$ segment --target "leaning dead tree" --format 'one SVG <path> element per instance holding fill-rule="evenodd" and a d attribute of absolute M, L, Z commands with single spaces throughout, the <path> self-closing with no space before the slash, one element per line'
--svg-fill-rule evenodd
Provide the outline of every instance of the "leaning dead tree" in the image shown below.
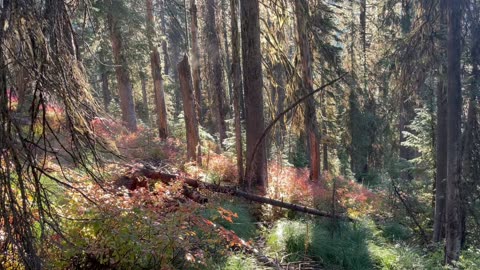
<path fill-rule="evenodd" d="M 3 0 L 0 6 L 0 156 L 0 246 L 0 265 L 17 257 L 25 269 L 42 269 L 40 243 L 48 240 L 52 233 L 61 235 L 57 213 L 49 201 L 54 192 L 45 186 L 45 181 L 56 182 L 59 186 L 72 188 L 68 176 L 57 177 L 49 173 L 46 167 L 49 162 L 61 166 L 67 163 L 82 169 L 94 179 L 99 180 L 94 173 L 98 160 L 95 150 L 98 146 L 90 128 L 89 122 L 96 114 L 96 105 L 88 90 L 70 17 L 76 8 L 77 1 L 51 0 L 42 1 L 24 0 Z M 22 111 L 16 108 L 15 81 L 8 79 L 16 76 L 14 67 L 21 67 L 23 82 L 21 95 L 25 98 Z"/>

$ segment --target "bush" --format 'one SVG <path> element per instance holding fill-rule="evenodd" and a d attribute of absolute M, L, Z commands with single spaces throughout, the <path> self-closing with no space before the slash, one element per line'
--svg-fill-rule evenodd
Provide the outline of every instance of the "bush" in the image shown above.
<path fill-rule="evenodd" d="M 411 232 L 409 228 L 404 226 L 401 224 L 393 222 L 392 222 L 385 224 L 382 231 L 383 231 L 383 237 L 391 241 L 404 241 L 408 240 L 411 236 Z"/>
<path fill-rule="evenodd" d="M 198 210 L 199 204 L 187 202 L 179 203 L 182 185 L 175 185 L 161 188 L 166 192 L 162 192 L 158 186 L 154 193 L 141 189 L 120 196 L 106 192 L 95 185 L 87 185 L 81 189 L 87 191 L 90 198 L 95 198 L 97 205 L 93 205 L 77 192 L 71 192 L 63 214 L 70 219 L 62 225 L 69 242 L 61 241 L 59 247 L 50 249 L 47 261 L 47 269 L 146 269 L 197 268 L 202 265 L 210 258 L 219 256 L 217 252 L 226 250 L 220 238 L 215 235 L 209 226 L 203 226 Z M 197 230 L 209 235 L 207 239 L 201 238 Z"/>
<path fill-rule="evenodd" d="M 254 258 L 247 256 L 243 254 L 234 254 L 226 258 L 225 263 L 218 265 L 217 265 L 213 268 L 220 270 L 244 270 L 261 269 L 261 267 Z"/>
<path fill-rule="evenodd" d="M 250 210 L 247 204 L 236 201 L 229 201 L 225 200 L 217 203 L 206 209 L 202 211 L 202 216 L 220 225 L 229 230 L 234 231 L 237 235 L 245 240 L 249 240 L 255 235 L 256 229 L 253 216 L 251 215 Z"/>
<path fill-rule="evenodd" d="M 321 263 L 328 269 L 372 269 L 373 265 L 370 259 L 366 243 L 367 234 L 364 230 L 353 225 L 349 224 L 339 224 L 335 230 L 329 223 L 316 222 L 279 220 L 275 225 L 267 237 L 267 244 L 271 251 L 275 253 L 281 252 L 288 254 L 287 261 L 294 261 L 302 258 L 306 255 Z"/>

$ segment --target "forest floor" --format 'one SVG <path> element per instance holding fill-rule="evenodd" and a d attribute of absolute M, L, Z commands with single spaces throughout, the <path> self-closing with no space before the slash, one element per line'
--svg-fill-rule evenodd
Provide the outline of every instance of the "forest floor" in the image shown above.
<path fill-rule="evenodd" d="M 45 179 L 44 185 L 50 185 L 54 196 L 52 202 L 63 218 L 62 225 L 65 237 L 54 233 L 44 255 L 49 269 L 287 269 L 445 269 L 441 264 L 443 254 L 440 248 L 424 245 L 421 235 L 394 192 L 384 187 L 368 187 L 347 178 L 325 174 L 319 183 L 308 181 L 308 169 L 291 167 L 287 164 L 271 163 L 268 168 L 269 186 L 264 196 L 275 200 L 302 205 L 337 215 L 348 215 L 353 221 L 320 217 L 258 203 L 185 184 L 188 179 L 199 179 L 207 183 L 230 187 L 238 185 L 234 154 L 227 152 L 219 154 L 205 147 L 202 167 L 184 161 L 184 144 L 175 138 L 162 141 L 155 139 L 155 131 L 142 127 L 135 133 L 126 132 L 121 126 L 111 121 L 97 120 L 94 124 L 96 132 L 111 149 L 106 154 L 106 161 L 101 169 L 105 181 L 100 185 L 75 168 L 56 168 L 54 162 L 47 164 L 55 174 L 75 178 L 74 189 L 64 190 Z M 462 269 L 479 269 L 480 258 L 478 249 L 463 252 Z M 146 167 L 150 170 L 178 176 L 172 179 L 153 178 L 143 172 Z"/>

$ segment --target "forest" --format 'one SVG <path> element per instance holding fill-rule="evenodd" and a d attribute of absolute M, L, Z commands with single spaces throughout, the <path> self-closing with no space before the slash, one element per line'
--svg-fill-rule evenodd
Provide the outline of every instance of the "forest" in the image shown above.
<path fill-rule="evenodd" d="M 333 269 L 480 269 L 480 0 L 0 0 L 0 269 Z"/>

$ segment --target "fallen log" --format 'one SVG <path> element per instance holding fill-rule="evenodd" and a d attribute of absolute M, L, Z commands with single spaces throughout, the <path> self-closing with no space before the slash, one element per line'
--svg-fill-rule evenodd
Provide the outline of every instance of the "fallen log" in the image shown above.
<path fill-rule="evenodd" d="M 116 187 L 124 187 L 130 191 L 132 191 L 141 188 L 149 189 L 149 181 L 146 179 L 157 179 L 168 185 L 177 177 L 174 177 L 166 175 L 160 177 L 159 175 L 155 174 L 155 171 L 142 168 L 136 168 L 133 172 L 122 176 L 116 179 L 114 185 Z M 198 192 L 194 183 L 190 183 L 187 179 L 181 190 L 182 195 L 198 203 L 203 204 L 208 202 L 208 199 Z"/>
<path fill-rule="evenodd" d="M 246 192 L 233 187 L 221 186 L 204 182 L 200 180 L 184 177 L 178 175 L 165 173 L 143 167 L 136 173 L 150 179 L 162 181 L 164 183 L 169 184 L 177 179 L 181 180 L 190 187 L 195 188 L 204 189 L 219 193 L 228 194 L 246 199 L 257 203 L 266 204 L 295 211 L 322 217 L 331 218 L 348 221 L 355 221 L 352 219 L 343 215 L 335 215 L 312 208 L 300 205 L 272 199 Z"/>

